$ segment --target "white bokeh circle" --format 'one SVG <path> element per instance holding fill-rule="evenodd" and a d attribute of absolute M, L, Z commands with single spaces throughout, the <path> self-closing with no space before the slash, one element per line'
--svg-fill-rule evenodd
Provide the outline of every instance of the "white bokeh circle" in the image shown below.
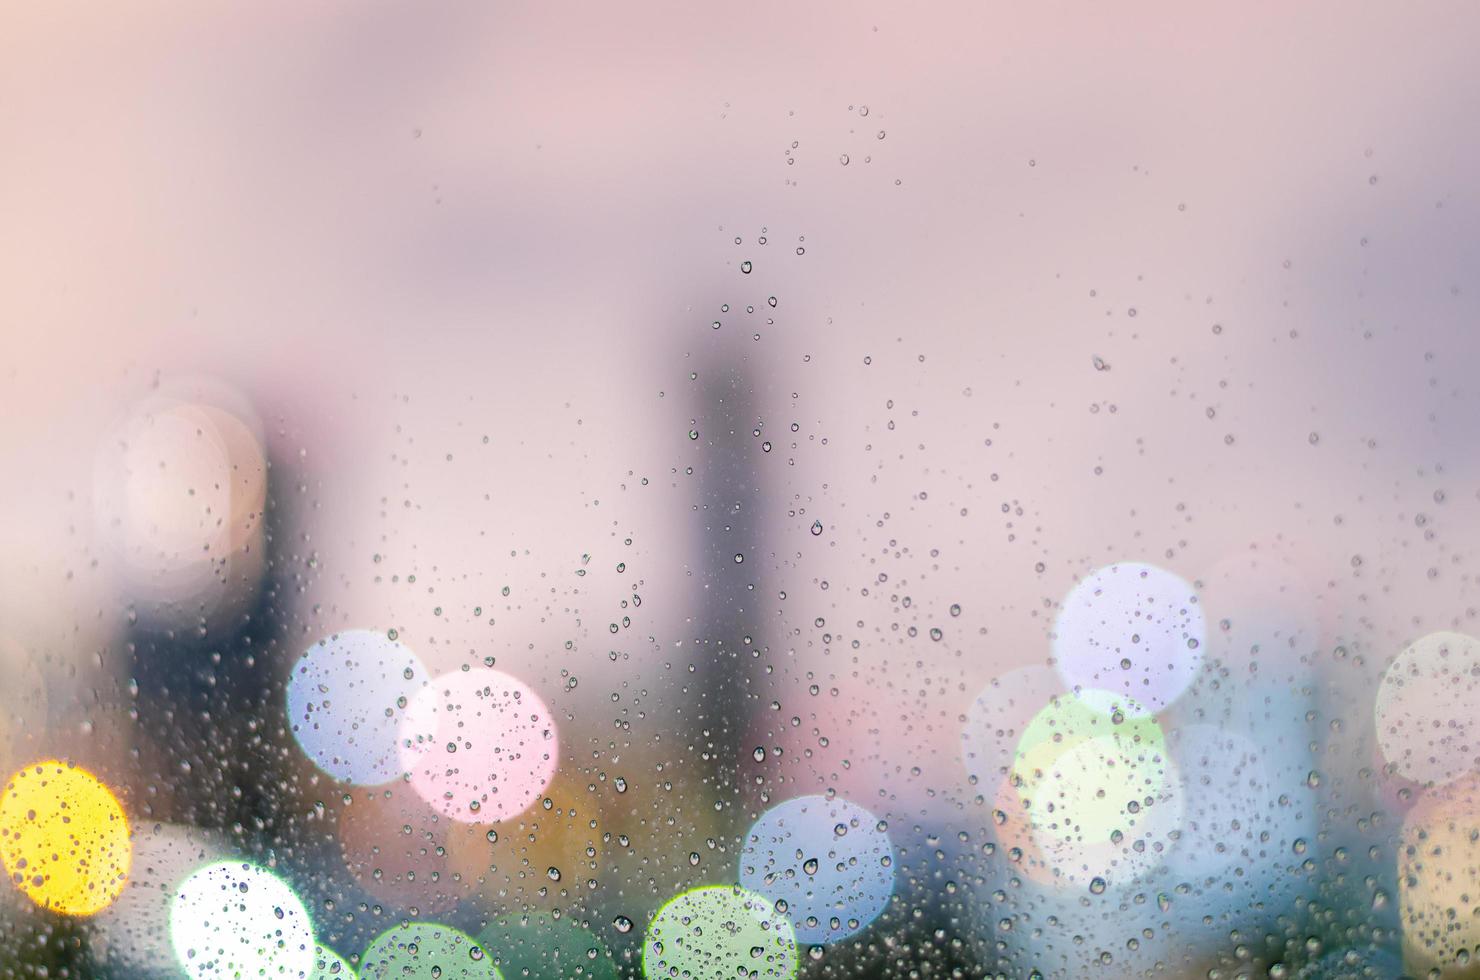
<path fill-rule="evenodd" d="M 1175 701 L 1192 683 L 1202 663 L 1206 627 L 1196 590 L 1179 576 L 1152 565 L 1136 562 L 1121 562 L 1098 569 L 1073 587 L 1064 599 L 1055 623 L 1053 646 L 1056 668 L 1070 690 L 1096 688 L 1129 696 L 1155 713 Z"/>

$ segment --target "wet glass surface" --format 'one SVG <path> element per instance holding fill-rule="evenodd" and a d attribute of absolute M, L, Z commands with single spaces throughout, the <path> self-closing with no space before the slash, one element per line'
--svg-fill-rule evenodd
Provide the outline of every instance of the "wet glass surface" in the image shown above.
<path fill-rule="evenodd" d="M 1374 978 L 1480 976 L 1480 600 L 1480 361 L 1473 47 L 1480 14 L 1461 6 L 1001 7 L 961 5 L 11 7 L 0 13 L 0 666 L 0 978 L 770 978 Z"/>

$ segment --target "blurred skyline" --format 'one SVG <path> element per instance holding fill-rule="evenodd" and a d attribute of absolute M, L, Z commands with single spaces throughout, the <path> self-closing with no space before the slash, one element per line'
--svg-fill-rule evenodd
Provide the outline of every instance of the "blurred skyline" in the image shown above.
<path fill-rule="evenodd" d="M 1385 670 L 1424 636 L 1480 634 L 1474 592 L 1480 513 L 1480 340 L 1476 336 L 1480 147 L 1473 52 L 1480 10 L 1464 4 L 1187 7 L 798 5 L 176 7 L 144 2 L 115 8 L 10 6 L 0 13 L 0 346 L 0 661 L 9 670 L 4 762 L 67 758 L 94 770 L 144 824 L 206 828 L 292 879 L 315 916 L 329 900 L 349 958 L 402 914 L 353 912 L 429 886 L 364 878 L 374 861 L 337 836 L 349 802 L 296 746 L 283 694 L 292 664 L 316 643 L 351 629 L 391 634 L 437 677 L 467 668 L 503 671 L 543 699 L 560 762 L 545 801 L 492 841 L 431 813 L 401 785 L 350 836 L 416 823 L 456 886 L 447 921 L 475 937 L 494 917 L 568 906 L 634 971 L 648 919 L 685 888 L 732 883 L 745 832 L 772 805 L 831 790 L 888 824 L 899 867 L 894 902 L 847 954 L 804 969 L 904 976 L 912 935 L 960 970 L 1111 971 L 1090 954 L 1113 946 L 1130 970 L 1266 969 L 1325 906 L 1321 953 L 1335 949 L 1336 918 L 1394 954 L 1404 814 L 1469 814 L 1465 784 L 1436 799 L 1413 773 L 1473 769 L 1463 717 L 1406 718 L 1384 744 L 1373 722 Z M 1126 919 L 1065 912 L 1092 951 L 1043 933 L 1050 900 L 981 898 L 1079 879 L 1038 842 L 1010 866 L 1017 737 L 967 719 L 994 680 L 1051 664 L 1060 610 L 1078 583 L 1119 562 L 1143 562 L 1188 584 L 1207 628 L 1187 695 L 1154 704 L 1172 753 L 1269 753 L 1243 788 L 1285 850 L 1241 858 L 1301 884 L 1237 894 L 1212 932 L 1190 906 L 1228 866 L 1188 859 L 1157 884 L 1184 904 L 1125 954 Z M 1159 771 L 1145 797 L 1186 817 L 1166 842 L 1227 837 L 1210 802 Z M 1006 760 L 985 778 L 963 754 L 981 733 Z M 0 904 L 12 938 L 38 921 L 9 893 Z M 1228 935 L 1240 924 L 1274 938 L 1240 960 Z M 1413 747 L 1425 723 L 1454 732 L 1440 749 Z M 1394 743 L 1445 765 L 1393 761 Z"/>

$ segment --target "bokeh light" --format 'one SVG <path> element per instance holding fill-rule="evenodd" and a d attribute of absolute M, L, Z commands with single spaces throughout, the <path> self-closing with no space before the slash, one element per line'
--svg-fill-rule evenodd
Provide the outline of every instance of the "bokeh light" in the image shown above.
<path fill-rule="evenodd" d="M 618 980 L 620 974 L 611 952 L 592 932 L 572 919 L 570 915 L 554 915 L 542 910 L 526 914 L 502 917 L 490 924 L 478 934 L 478 940 L 493 956 L 502 973 L 507 979 L 557 977 L 573 980 Z"/>
<path fill-rule="evenodd" d="M 1246 670 L 1234 675 L 1222 666 L 1207 662 L 1198 683 L 1163 716 L 1169 750 L 1185 786 L 1182 829 L 1168 853 L 1165 872 L 1141 885 L 1177 897 L 1171 915 L 1189 941 L 1207 945 L 1223 941 L 1233 929 L 1276 929 L 1289 908 L 1313 895 L 1320 882 L 1321 857 L 1331 846 L 1319 832 L 1320 796 L 1312 784 L 1314 727 L 1309 719 L 1313 704 L 1309 693 L 1262 673 L 1254 680 Z"/>
<path fill-rule="evenodd" d="M 173 899 L 170 920 L 171 937 L 177 960 L 190 977 L 206 980 L 246 977 L 305 978 L 315 966 L 315 947 L 312 927 L 306 908 L 290 886 L 265 868 L 235 860 L 211 863 L 195 871 L 178 886 Z"/>
<path fill-rule="evenodd" d="M 1416 974 L 1448 977 L 1473 975 L 1472 951 L 1480 944 L 1480 777 L 1472 775 L 1428 794 L 1409 812 L 1403 824 L 1398 860 L 1399 904 L 1405 964 Z"/>
<path fill-rule="evenodd" d="M 415 921 L 396 926 L 377 937 L 362 954 L 360 964 L 361 980 L 503 980 L 503 973 L 494 965 L 493 955 L 474 939 L 456 928 L 441 923 Z"/>
<path fill-rule="evenodd" d="M 122 587 L 143 617 L 164 624 L 188 622 L 213 613 L 227 596 L 239 598 L 251 592 L 263 569 L 263 518 L 267 489 L 267 464 L 259 427 L 245 400 L 227 385 L 207 379 L 173 382 L 175 390 L 157 394 L 138 404 L 101 445 L 95 462 L 94 499 L 99 530 L 118 560 Z"/>
<path fill-rule="evenodd" d="M 1303 774 L 1241 732 L 1208 725 L 1188 725 L 1170 730 L 1167 741 L 1186 788 L 1182 830 L 1168 860 L 1174 870 L 1192 880 L 1223 880 L 1232 875 L 1260 891 L 1291 874 L 1287 864 L 1300 861 L 1295 842 L 1314 834 L 1314 810 L 1307 802 Z"/>
<path fill-rule="evenodd" d="M 430 675 L 415 653 L 383 632 L 350 629 L 316 643 L 294 664 L 287 681 L 287 713 L 294 737 L 307 756 L 322 770 L 337 779 L 358 784 L 381 784 L 402 776 L 399 735 L 403 712 L 417 693 L 426 686 Z"/>
<path fill-rule="evenodd" d="M 132 852 L 128 819 L 113 792 L 90 772 L 58 759 L 28 765 L 11 777 L 0 800 L 0 858 L 11 882 L 38 905 L 63 914 L 85 916 L 105 908 L 123 891 L 130 868 Z"/>
<path fill-rule="evenodd" d="M 1424 785 L 1443 785 L 1475 769 L 1480 762 L 1480 716 L 1474 709 L 1480 694 L 1480 640 L 1456 632 L 1435 632 L 1422 637 L 1400 653 L 1384 673 L 1375 700 L 1375 720 L 1378 742 L 1386 762 L 1398 775 Z"/>
<path fill-rule="evenodd" d="M 995 678 L 981 690 L 968 709 L 962 732 L 962 756 L 967 773 L 977 786 L 995 787 L 1011 766 L 1021 737 L 1028 723 L 1055 697 L 1065 692 L 1058 675 L 1050 667 L 1034 665 L 1015 669 Z"/>
<path fill-rule="evenodd" d="M 797 974 L 799 962 L 796 939 L 790 922 L 763 896 L 736 886 L 705 886 L 679 894 L 663 906 L 646 929 L 642 969 L 648 980 L 667 980 L 671 977 L 683 977 L 695 980 L 731 980 L 738 976 L 751 976 L 764 980 L 787 980 Z"/>
<path fill-rule="evenodd" d="M 443 813 L 459 821 L 480 823 L 504 820 L 525 810 L 549 785 L 559 760 L 556 724 L 543 700 L 525 683 L 494 669 L 476 669 L 442 674 L 412 700 L 403 719 L 401 761 L 418 793 Z"/>
<path fill-rule="evenodd" d="M 1161 725 L 1137 702 L 1120 694 L 1101 690 L 1082 690 L 1076 694 L 1055 696 L 1035 714 L 1023 730 L 1017 744 L 1011 772 L 1028 795 L 1057 757 L 1083 742 L 1106 737 L 1120 743 L 1122 755 L 1136 754 L 1142 744 L 1159 751 L 1165 740 Z"/>
<path fill-rule="evenodd" d="M 194 870 L 225 857 L 225 849 L 215 833 L 199 828 L 173 824 L 157 824 L 135 827 L 132 862 L 126 887 L 116 901 L 94 918 L 94 953 L 100 963 L 125 971 L 131 977 L 174 978 L 180 975 L 173 951 L 170 930 L 170 915 L 177 888 Z"/>
<path fill-rule="evenodd" d="M 1025 727 L 1010 775 L 1019 792 L 1040 857 L 1070 884 L 1128 883 L 1160 864 L 1180 821 L 1182 803 L 1177 773 L 1165 747 L 1165 736 L 1158 722 L 1133 700 L 1115 692 L 1092 690 L 1053 698 Z"/>
<path fill-rule="evenodd" d="M 1170 704 L 1192 683 L 1201 662 L 1205 637 L 1204 617 L 1194 588 L 1178 576 L 1154 566 L 1137 562 L 1122 562 L 1100 568 L 1073 587 L 1063 601 L 1055 626 L 1053 650 L 1057 670 L 1070 690 L 1098 688 L 1129 696 L 1154 713 Z"/>
<path fill-rule="evenodd" d="M 1046 862 L 1070 885 L 1097 888 L 1130 884 L 1162 864 L 1183 820 L 1183 795 L 1176 768 L 1162 745 L 1139 745 L 1134 753 L 1125 753 L 1119 739 L 1096 738 L 1082 741 L 1056 757 L 1030 799 L 1029 814 L 1035 840 Z"/>
<path fill-rule="evenodd" d="M 888 904 L 894 881 L 894 856 L 888 833 L 876 817 L 858 805 L 838 797 L 818 796 L 803 796 L 782 803 L 765 812 L 750 830 L 740 857 L 739 884 L 777 904 L 784 903 L 799 943 L 824 944 L 847 938 L 869 925 Z"/>

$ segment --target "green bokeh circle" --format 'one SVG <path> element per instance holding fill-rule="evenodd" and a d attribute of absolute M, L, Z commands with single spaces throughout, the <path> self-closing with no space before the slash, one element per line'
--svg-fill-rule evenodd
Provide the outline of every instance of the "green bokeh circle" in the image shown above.
<path fill-rule="evenodd" d="M 677 977 L 687 980 L 737 980 L 743 976 L 763 980 L 789 980 L 797 975 L 799 962 L 793 927 L 785 915 L 778 913 L 764 897 L 736 886 L 704 886 L 679 894 L 661 908 L 648 927 L 644 943 L 643 970 L 648 980 L 667 980 Z"/>
<path fill-rule="evenodd" d="M 389 929 L 373 941 L 361 956 L 360 977 L 364 980 L 504 980 L 491 955 L 473 938 L 451 926 L 434 922 L 412 922 Z"/>

